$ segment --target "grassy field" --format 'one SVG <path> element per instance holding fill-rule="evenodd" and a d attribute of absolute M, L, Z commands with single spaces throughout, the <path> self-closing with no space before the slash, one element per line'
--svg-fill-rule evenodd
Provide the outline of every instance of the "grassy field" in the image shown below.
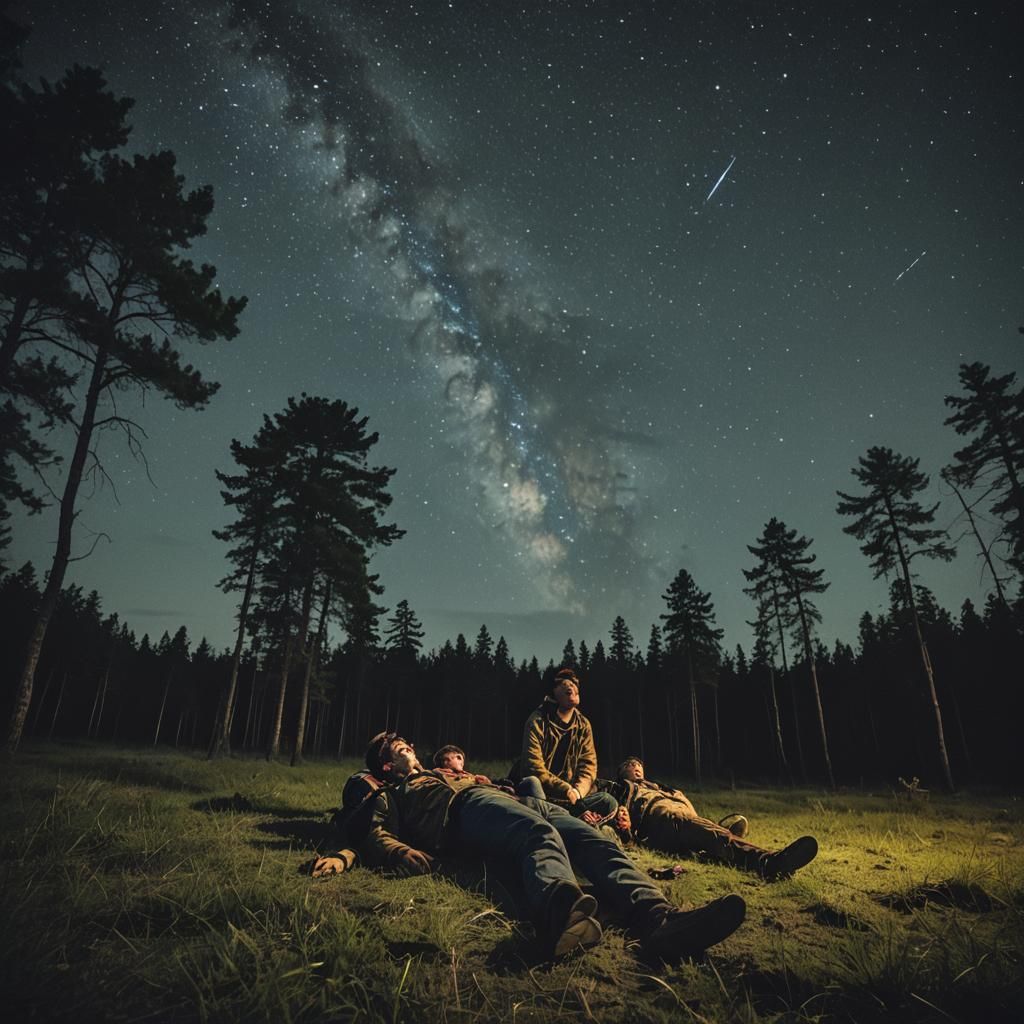
<path fill-rule="evenodd" d="M 747 923 L 703 963 L 667 967 L 643 962 L 622 932 L 610 926 L 601 947 L 554 966 L 535 960 L 529 926 L 515 918 L 511 896 L 498 879 L 472 864 L 452 864 L 439 876 L 397 880 L 363 870 L 314 882 L 297 869 L 314 851 L 352 764 L 317 763 L 298 768 L 238 758 L 210 764 L 198 756 L 82 746 L 27 747 L 3 772 L 0 988 L 8 1020 L 515 1021 L 1024 1021 L 1024 800 L 1008 795 L 919 796 L 707 788 L 691 796 L 710 818 L 739 809 L 751 819 L 751 840 L 772 848 L 809 831 L 821 842 L 819 859 L 794 879 L 770 885 L 728 868 L 691 862 L 676 881 L 662 883 L 673 901 L 688 906 L 734 890 L 748 901 Z M 642 868 L 671 864 L 673 859 L 643 851 L 637 857 Z"/>

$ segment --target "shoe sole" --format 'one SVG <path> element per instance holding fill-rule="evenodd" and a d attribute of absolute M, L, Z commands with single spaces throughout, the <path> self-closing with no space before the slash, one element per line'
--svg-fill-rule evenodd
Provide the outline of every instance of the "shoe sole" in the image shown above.
<path fill-rule="evenodd" d="M 678 932 L 674 935 L 671 930 L 662 935 L 653 945 L 652 951 L 663 957 L 691 958 L 703 954 L 708 948 L 721 942 L 738 929 L 745 919 L 746 905 L 743 899 L 734 893 L 720 898 L 678 919 Z"/>
<path fill-rule="evenodd" d="M 813 836 L 805 836 L 796 840 L 779 853 L 778 867 L 767 877 L 768 882 L 790 877 L 793 873 L 809 864 L 818 854 L 818 845 Z"/>
<path fill-rule="evenodd" d="M 595 898 L 589 895 L 583 895 L 571 908 L 564 929 L 554 945 L 553 954 L 554 958 L 561 958 L 578 949 L 588 949 L 597 945 L 601 940 L 603 934 L 600 924 L 593 916 L 598 906 Z"/>

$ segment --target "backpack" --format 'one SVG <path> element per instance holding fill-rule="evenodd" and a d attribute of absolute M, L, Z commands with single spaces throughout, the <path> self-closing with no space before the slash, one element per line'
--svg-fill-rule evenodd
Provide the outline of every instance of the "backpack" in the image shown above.
<path fill-rule="evenodd" d="M 366 769 L 352 774 L 344 785 L 341 805 L 334 813 L 331 820 L 332 826 L 340 832 L 348 845 L 356 846 L 364 839 L 369 831 L 375 797 L 385 784 Z"/>

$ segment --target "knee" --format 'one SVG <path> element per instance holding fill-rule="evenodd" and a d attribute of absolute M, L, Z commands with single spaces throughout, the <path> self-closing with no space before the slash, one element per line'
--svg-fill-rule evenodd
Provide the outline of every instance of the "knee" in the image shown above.
<path fill-rule="evenodd" d="M 597 792 L 589 795 L 587 799 L 587 809 L 594 811 L 602 817 L 614 815 L 618 808 L 618 801 L 610 793 L 602 792 Z"/>

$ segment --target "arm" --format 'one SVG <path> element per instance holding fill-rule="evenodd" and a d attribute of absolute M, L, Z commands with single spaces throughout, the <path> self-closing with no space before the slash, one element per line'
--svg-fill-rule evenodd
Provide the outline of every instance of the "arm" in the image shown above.
<path fill-rule="evenodd" d="M 587 795 L 593 788 L 597 775 L 597 756 L 590 722 L 584 716 L 580 716 L 582 733 L 580 754 L 575 775 L 574 786 L 582 797 Z"/>
<path fill-rule="evenodd" d="M 538 778 L 546 794 L 556 799 L 569 800 L 570 784 L 551 773 L 546 765 L 542 747 L 543 723 L 539 715 L 534 713 L 527 720 L 524 730 L 521 763 L 522 776 L 532 775 Z"/>
<path fill-rule="evenodd" d="M 375 801 L 370 830 L 364 845 L 371 862 L 394 870 L 402 874 L 425 874 L 430 872 L 434 861 L 429 854 L 402 843 L 398 837 L 399 821 L 396 803 L 386 791 L 381 791 Z"/>

